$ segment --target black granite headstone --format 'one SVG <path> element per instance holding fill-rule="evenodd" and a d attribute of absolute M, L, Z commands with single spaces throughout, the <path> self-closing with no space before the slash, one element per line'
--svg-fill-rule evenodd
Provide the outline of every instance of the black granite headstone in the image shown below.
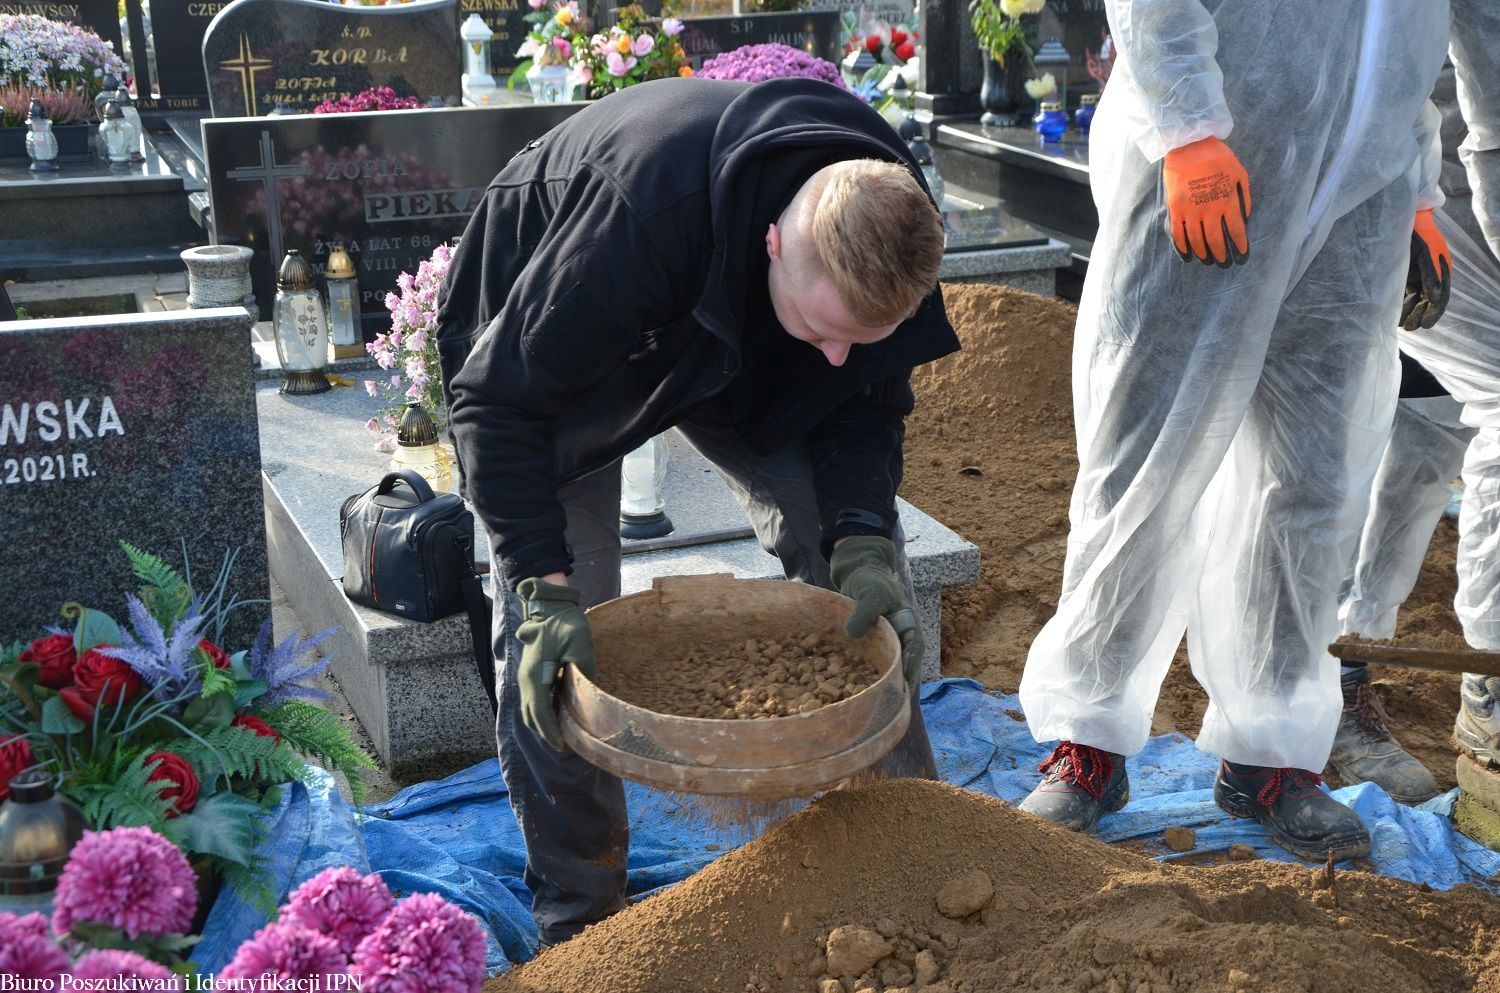
<path fill-rule="evenodd" d="M 122 36 L 120 31 L 116 0 L 0 0 L 0 14 L 27 14 L 44 16 L 52 20 L 63 21 L 84 27 L 97 34 L 123 56 Z"/>
<path fill-rule="evenodd" d="M 0 642 L 41 637 L 48 625 L 62 625 L 60 605 L 74 600 L 125 621 L 124 595 L 140 586 L 118 544 L 122 539 L 180 566 L 184 540 L 194 580 L 205 593 L 228 549 L 240 550 L 231 585 L 241 598 L 267 598 L 268 577 L 257 414 L 252 380 L 249 315 L 239 310 L 24 322 L 0 327 L 0 497 L 7 538 L 0 546 Z M 259 623 L 254 611 L 242 610 L 228 640 L 234 648 L 248 647 Z"/>
<path fill-rule="evenodd" d="M 582 108 L 582 103 L 270 117 L 257 120 L 204 120 L 203 127 L 215 244 L 245 244 L 255 249 L 251 273 L 262 314 L 270 314 L 274 293 L 273 271 L 287 249 L 297 248 L 319 273 L 334 242 L 344 243 L 356 267 L 367 341 L 389 324 L 384 301 L 402 271 L 414 272 L 438 244 L 461 234 L 485 188 L 512 154 Z"/>
<path fill-rule="evenodd" d="M 526 0 L 459 0 L 460 22 L 467 19 L 470 14 L 477 14 L 493 32 L 490 50 L 491 73 L 498 75 L 508 74 L 520 61 L 515 54 L 526 39 L 528 26 L 523 18 L 531 12 Z"/>
<path fill-rule="evenodd" d="M 707 58 L 750 44 L 779 43 L 802 49 L 837 65 L 842 56 L 840 37 L 841 15 L 837 10 L 770 13 L 719 17 L 689 17 L 683 19 L 685 28 L 679 39 L 693 66 L 698 69 Z"/>
<path fill-rule="evenodd" d="M 1098 56 L 1107 27 L 1105 0 L 1050 0 L 1038 20 L 1038 42 L 1054 37 L 1060 41 L 1069 54 L 1070 60 L 1067 71 L 1068 99 L 1070 106 L 1075 106 L 1081 93 L 1098 92 L 1099 86 L 1087 72 L 1087 55 L 1091 52 Z"/>
<path fill-rule="evenodd" d="M 215 116 L 262 116 L 277 107 L 306 112 L 325 100 L 355 94 L 372 87 L 389 86 L 401 96 L 416 96 L 425 103 L 435 97 L 455 106 L 460 100 L 461 57 L 457 0 L 426 0 L 386 6 L 345 6 L 321 0 L 237 0 L 222 9 L 209 26 L 203 42 L 203 63 L 208 80 L 211 110 Z"/>
<path fill-rule="evenodd" d="M 151 27 L 156 58 L 158 97 L 137 100 L 141 108 L 171 111 L 206 109 L 208 105 L 208 85 L 204 70 L 203 43 L 208 26 L 221 10 L 229 5 L 230 0 L 151 0 Z M 140 0 L 127 0 L 127 4 L 138 4 Z"/>

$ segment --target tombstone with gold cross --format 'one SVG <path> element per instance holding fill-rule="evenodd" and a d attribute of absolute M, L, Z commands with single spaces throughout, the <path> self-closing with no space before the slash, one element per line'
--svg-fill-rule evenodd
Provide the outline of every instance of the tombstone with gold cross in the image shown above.
<path fill-rule="evenodd" d="M 208 27 L 203 44 L 204 67 L 208 80 L 210 108 L 215 117 L 262 116 L 278 108 L 293 112 L 308 112 L 323 101 L 353 95 L 370 88 L 388 86 L 399 95 L 419 98 L 423 106 L 435 101 L 457 106 L 460 94 L 458 0 L 425 0 L 385 6 L 347 6 L 320 0 L 236 0 L 223 8 Z"/>

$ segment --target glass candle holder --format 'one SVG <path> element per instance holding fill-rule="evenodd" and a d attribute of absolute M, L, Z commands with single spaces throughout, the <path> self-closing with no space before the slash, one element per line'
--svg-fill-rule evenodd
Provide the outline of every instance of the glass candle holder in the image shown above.
<path fill-rule="evenodd" d="M 364 352 L 359 303 L 359 289 L 356 272 L 352 259 L 341 244 L 336 244 L 329 257 L 325 270 L 329 309 L 333 358 L 339 359 L 363 356 Z"/>
<path fill-rule="evenodd" d="M 290 395 L 307 395 L 325 392 L 332 388 L 325 375 L 328 363 L 329 336 L 327 318 L 322 298 L 313 284 L 311 272 L 297 249 L 288 250 L 278 273 L 277 290 L 273 307 L 273 322 L 276 349 L 285 377 L 281 392 Z"/>
<path fill-rule="evenodd" d="M 1041 135 L 1044 141 L 1050 143 L 1059 141 L 1067 129 L 1067 116 L 1063 111 L 1060 103 L 1048 101 L 1041 104 L 1039 113 L 1033 118 L 1035 130 Z"/>
<path fill-rule="evenodd" d="M 53 160 L 57 157 L 58 149 L 57 142 L 52 130 L 52 124 L 39 100 L 32 100 L 29 107 L 27 120 L 28 132 L 24 139 L 28 156 L 31 160 L 30 171 L 37 172 L 46 172 L 57 171 L 58 167 Z"/>
<path fill-rule="evenodd" d="M 1074 113 L 1074 123 L 1078 130 L 1086 137 L 1089 133 L 1099 98 L 1098 94 L 1084 94 L 1080 99 L 1080 105 Z"/>

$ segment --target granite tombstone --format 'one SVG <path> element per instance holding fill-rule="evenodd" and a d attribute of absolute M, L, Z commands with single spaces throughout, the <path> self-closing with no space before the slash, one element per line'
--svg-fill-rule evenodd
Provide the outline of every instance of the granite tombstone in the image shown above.
<path fill-rule="evenodd" d="M 117 54 L 123 54 L 122 34 L 120 30 L 116 0 L 0 0 L 0 14 L 37 15 L 78 25 L 96 33 L 113 47 Z"/>
<path fill-rule="evenodd" d="M 779 43 L 803 50 L 837 64 L 842 56 L 840 37 L 841 14 L 834 10 L 768 13 L 718 17 L 689 17 L 683 19 L 685 27 L 679 39 L 694 68 L 699 68 L 705 60 L 717 54 L 751 44 Z"/>
<path fill-rule="evenodd" d="M 242 598 L 264 599 L 269 593 L 258 427 L 249 349 L 250 315 L 238 309 L 17 322 L 0 327 L 0 496 L 6 539 L 0 546 L 0 643 L 34 638 L 62 621 L 58 608 L 71 600 L 124 619 L 124 594 L 138 588 L 119 544 L 122 539 L 180 566 L 185 542 L 194 581 L 207 588 L 228 550 L 239 549 L 230 587 Z M 249 610 L 237 612 L 229 643 L 248 647 L 258 623 Z"/>
<path fill-rule="evenodd" d="M 203 42 L 209 25 L 221 10 L 228 6 L 229 0 L 151 0 L 151 29 L 156 59 L 156 95 L 137 99 L 139 108 L 169 111 L 198 110 L 208 108 L 208 84 L 204 69 Z M 126 0 L 127 10 L 141 0 Z"/>
<path fill-rule="evenodd" d="M 528 27 L 524 19 L 531 10 L 525 0 L 460 0 L 460 21 L 466 20 L 470 14 L 477 14 L 494 33 L 490 45 L 490 72 L 495 75 L 508 75 L 521 60 L 515 54 L 526 38 Z"/>
<path fill-rule="evenodd" d="M 383 302 L 402 271 L 412 272 L 444 241 L 460 235 L 491 179 L 516 152 L 585 105 L 575 103 L 267 117 L 262 119 L 205 119 L 203 129 L 215 244 L 245 244 L 256 250 L 250 270 L 262 314 L 271 314 L 275 267 L 287 249 L 297 248 L 320 274 L 333 244 L 343 243 L 355 264 L 367 341 L 389 321 Z"/>
<path fill-rule="evenodd" d="M 203 61 L 213 116 L 261 116 L 277 108 L 307 112 L 321 102 L 388 85 L 399 95 L 457 105 L 460 99 L 461 57 L 457 0 L 425 0 L 379 7 L 345 6 L 321 0 L 237 0 L 221 9 L 209 25 L 203 41 Z"/>

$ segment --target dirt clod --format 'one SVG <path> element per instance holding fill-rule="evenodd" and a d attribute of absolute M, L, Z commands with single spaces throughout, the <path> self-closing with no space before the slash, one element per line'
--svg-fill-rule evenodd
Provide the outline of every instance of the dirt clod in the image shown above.
<path fill-rule="evenodd" d="M 945 916 L 952 919 L 961 919 L 982 909 L 990 900 L 994 893 L 993 882 L 989 874 L 979 869 L 973 869 L 947 881 L 936 894 L 936 903 L 939 911 Z"/>
<path fill-rule="evenodd" d="M 1196 832 L 1189 828 L 1177 826 L 1167 829 L 1164 836 L 1165 843 L 1172 850 L 1179 853 L 1183 853 L 1193 850 L 1196 846 L 1197 841 Z"/>
<path fill-rule="evenodd" d="M 1245 844 L 1236 843 L 1229 845 L 1228 854 L 1231 860 L 1237 862 L 1249 862 L 1259 860 L 1259 855 L 1253 847 Z"/>
<path fill-rule="evenodd" d="M 828 938 L 826 952 L 829 973 L 846 977 L 857 977 L 868 971 L 879 961 L 891 953 L 893 945 L 876 931 L 852 925 L 843 925 L 834 929 Z"/>
<path fill-rule="evenodd" d="M 920 989 L 933 983 L 939 977 L 940 969 L 935 957 L 930 950 L 925 949 L 917 953 L 915 960 L 914 973 L 914 985 Z"/>

